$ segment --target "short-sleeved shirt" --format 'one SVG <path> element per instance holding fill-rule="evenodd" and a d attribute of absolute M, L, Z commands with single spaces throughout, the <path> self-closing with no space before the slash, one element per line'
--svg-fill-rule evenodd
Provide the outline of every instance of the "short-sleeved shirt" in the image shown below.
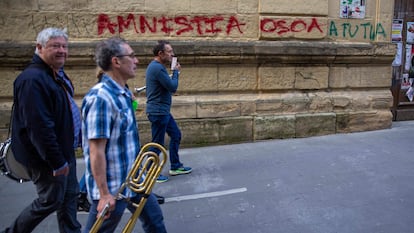
<path fill-rule="evenodd" d="M 108 188 L 111 194 L 115 195 L 131 169 L 140 148 L 137 125 L 132 106 L 132 95 L 127 87 L 122 87 L 108 76 L 104 74 L 100 82 L 93 87 L 85 96 L 82 103 L 82 134 L 84 157 L 86 164 L 85 180 L 89 195 L 94 200 L 98 200 L 100 196 L 98 188 L 93 176 L 91 168 L 88 143 L 89 139 L 107 139 L 107 144 L 105 150 L 105 157 L 107 165 L 107 176 Z M 123 194 L 127 196 L 134 196 L 131 190 L 127 189 Z"/>

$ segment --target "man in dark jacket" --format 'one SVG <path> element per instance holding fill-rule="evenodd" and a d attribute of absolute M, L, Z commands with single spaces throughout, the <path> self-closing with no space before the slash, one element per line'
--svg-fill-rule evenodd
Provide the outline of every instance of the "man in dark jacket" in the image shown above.
<path fill-rule="evenodd" d="M 14 106 L 12 126 L 12 150 L 16 160 L 26 166 L 29 175 L 36 188 L 38 198 L 25 208 L 5 232 L 30 232 L 47 216 L 56 211 L 59 228 L 59 232 L 80 232 L 81 226 L 76 217 L 77 211 L 77 195 L 79 191 L 79 187 L 76 175 L 76 162 L 74 148 L 80 144 L 80 113 L 73 99 L 73 85 L 62 69 L 68 55 L 68 37 L 65 30 L 54 28 L 46 28 L 38 34 L 35 54 L 30 64 L 17 78 L 14 83 Z"/>

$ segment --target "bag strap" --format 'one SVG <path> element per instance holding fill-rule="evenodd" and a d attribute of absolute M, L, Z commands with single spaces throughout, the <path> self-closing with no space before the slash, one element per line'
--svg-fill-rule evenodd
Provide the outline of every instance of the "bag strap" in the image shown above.
<path fill-rule="evenodd" d="M 10 120 L 8 128 L 8 138 L 10 138 L 11 130 L 13 116 L 14 108 L 14 101 L 13 103 L 10 116 Z"/>

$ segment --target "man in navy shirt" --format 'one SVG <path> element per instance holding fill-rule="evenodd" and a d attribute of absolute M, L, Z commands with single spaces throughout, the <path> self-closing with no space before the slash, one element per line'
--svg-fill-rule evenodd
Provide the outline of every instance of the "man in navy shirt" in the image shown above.
<path fill-rule="evenodd" d="M 169 174 L 172 175 L 188 174 L 192 171 L 191 167 L 183 166 L 180 160 L 178 152 L 181 139 L 181 132 L 176 122 L 170 112 L 172 100 L 172 94 L 175 93 L 178 87 L 179 75 L 181 67 L 178 61 L 175 67 L 172 67 L 173 71 L 171 77 L 167 71 L 166 66 L 170 64 L 174 54 L 171 44 L 167 41 L 160 40 L 153 50 L 154 58 L 147 67 L 146 74 L 146 94 L 147 100 L 146 111 L 148 119 L 151 123 L 152 137 L 152 141 L 164 146 L 165 134 L 166 133 L 170 136 L 169 150 L 170 166 Z M 161 175 L 156 182 L 164 182 L 168 180 L 168 177 Z"/>

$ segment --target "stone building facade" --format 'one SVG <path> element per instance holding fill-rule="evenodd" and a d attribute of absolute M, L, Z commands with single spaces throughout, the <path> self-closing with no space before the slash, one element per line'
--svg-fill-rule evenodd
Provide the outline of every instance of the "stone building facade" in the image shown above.
<path fill-rule="evenodd" d="M 195 146 L 243 142 L 259 140 L 301 137 L 382 129 L 391 127 L 392 117 L 391 111 L 392 97 L 390 90 L 391 66 L 396 47 L 390 41 L 394 2 L 386 0 L 364 0 L 352 1 L 330 0 L 297 0 L 186 0 L 175 1 L 165 0 L 70 0 L 59 3 L 52 0 L 2 0 L 0 4 L 0 124 L 3 139 L 7 135 L 12 99 L 13 80 L 32 57 L 35 37 L 41 29 L 51 26 L 67 28 L 70 37 L 69 56 L 65 69 L 74 82 L 79 105 L 83 96 L 96 81 L 93 54 L 97 40 L 113 36 L 121 36 L 129 41 L 137 54 L 140 62 L 137 77 L 128 84 L 133 88 L 145 85 L 144 75 L 146 66 L 152 58 L 152 47 L 157 39 L 168 39 L 172 44 L 182 67 L 179 88 L 173 99 L 173 113 L 183 132 L 183 146 Z M 139 94 L 139 108 L 137 115 L 142 143 L 150 141 L 150 127 L 145 115 L 145 95 Z M 341 18 L 342 2 L 357 2 L 366 7 L 363 18 Z"/>

